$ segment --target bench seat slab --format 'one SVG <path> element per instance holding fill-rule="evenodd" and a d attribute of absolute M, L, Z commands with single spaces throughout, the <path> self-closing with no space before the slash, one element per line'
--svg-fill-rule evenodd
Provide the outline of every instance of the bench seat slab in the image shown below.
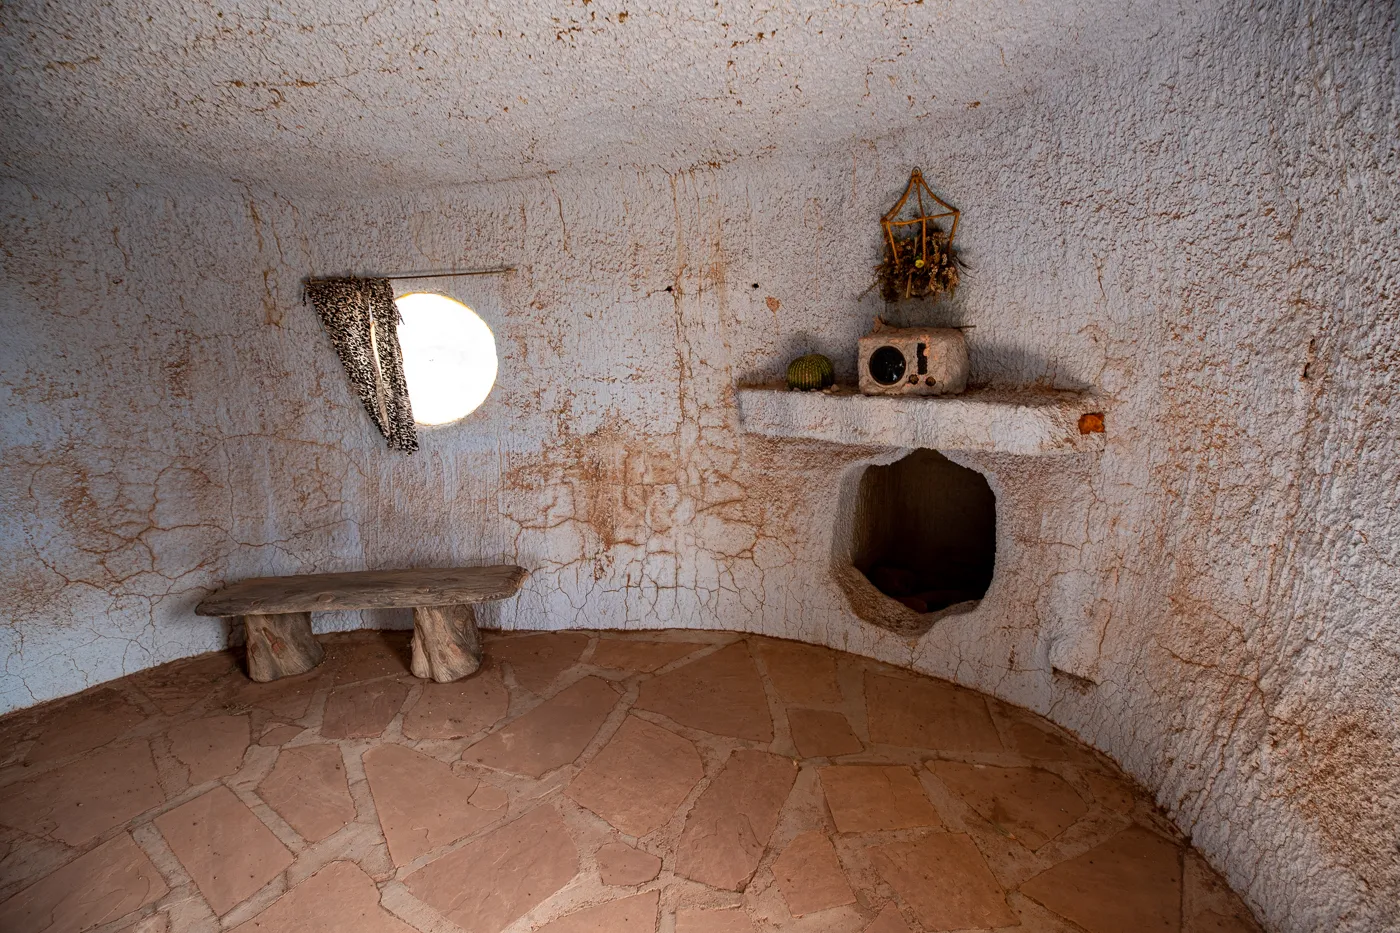
<path fill-rule="evenodd" d="M 472 605 L 465 604 L 452 606 L 420 606 L 414 608 L 414 630 L 411 667 L 412 673 L 419 678 L 431 679 L 439 683 L 448 683 L 475 673 L 481 665 L 482 647 Z"/>
<path fill-rule="evenodd" d="M 324 656 L 324 650 L 312 633 L 310 612 L 271 615 L 249 614 L 242 617 L 246 634 L 248 671 L 251 679 L 258 682 L 266 682 L 307 672 L 318 665 Z"/>
<path fill-rule="evenodd" d="M 509 564 L 483 567 L 385 570 L 248 579 L 222 588 L 199 603 L 195 610 L 198 615 L 231 617 L 243 615 L 456 605 L 509 598 L 518 592 L 527 575 L 523 569 Z"/>

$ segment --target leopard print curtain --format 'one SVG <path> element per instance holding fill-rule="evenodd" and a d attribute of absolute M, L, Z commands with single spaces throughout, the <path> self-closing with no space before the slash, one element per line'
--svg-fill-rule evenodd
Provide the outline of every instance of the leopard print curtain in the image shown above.
<path fill-rule="evenodd" d="M 307 280 L 305 293 L 315 307 L 352 384 L 370 417 L 387 440 L 389 448 L 410 453 L 418 449 L 415 424 L 404 376 L 402 359 L 397 333 L 399 316 L 389 279 L 327 278 Z"/>

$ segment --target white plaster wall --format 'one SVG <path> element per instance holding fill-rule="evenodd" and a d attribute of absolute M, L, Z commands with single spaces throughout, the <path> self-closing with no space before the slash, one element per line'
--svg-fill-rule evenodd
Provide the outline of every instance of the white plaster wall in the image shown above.
<path fill-rule="evenodd" d="M 1155 34 L 1009 103 L 966 110 L 894 136 L 797 156 L 780 153 L 712 169 L 596 168 L 519 181 L 352 197 L 258 186 L 227 194 L 174 185 L 89 193 L 11 182 L 4 188 L 0 602 L 4 706 L 21 706 L 224 642 L 224 627 L 190 611 L 219 582 L 254 574 L 512 559 L 534 570 L 525 592 L 487 618 L 507 628 L 719 626 L 823 642 L 954 678 L 1044 712 L 1107 751 L 1143 781 L 1274 930 L 1363 930 L 1393 928 L 1400 896 L 1400 514 L 1400 432 L 1395 27 L 1393 7 L 1359 4 L 1276 4 L 1263 11 L 1166 10 Z M 828 571 L 840 489 L 851 468 L 895 455 L 739 434 L 733 385 L 775 375 L 796 352 L 827 351 L 851 377 L 854 340 L 881 308 L 864 290 L 876 247 L 874 222 L 916 163 L 966 213 L 959 237 L 974 268 L 954 306 L 925 310 L 932 323 L 971 323 L 974 374 L 983 381 L 1098 387 L 1112 399 L 1104 454 L 1053 459 L 958 455 L 990 476 L 1000 505 L 998 576 L 982 607 L 909 644 L 854 619 Z M 488 404 L 462 424 L 425 432 L 412 458 L 382 450 L 298 287 L 303 275 L 496 265 L 519 265 L 514 277 L 434 282 L 474 307 L 496 330 L 504 365 Z M 402 614 L 322 618 L 320 626 L 403 624 Z"/>

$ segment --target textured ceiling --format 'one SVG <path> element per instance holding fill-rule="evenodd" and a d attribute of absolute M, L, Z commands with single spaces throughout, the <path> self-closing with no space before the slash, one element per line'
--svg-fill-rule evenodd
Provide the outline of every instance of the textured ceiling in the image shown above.
<path fill-rule="evenodd" d="M 1152 4 L 1089 0 L 1039 4 L 1002 0 L 753 3 L 622 0 L 351 3 L 335 0 L 223 4 L 193 0 L 23 0 L 0 5 L 0 121 L 3 125 L 3 173 L 14 179 L 79 186 L 185 179 L 309 189 L 473 182 L 534 175 L 588 163 L 637 163 L 676 169 L 778 150 L 806 152 L 889 133 L 969 107 L 1005 103 L 1040 81 L 1113 49 L 1130 49 Z"/>

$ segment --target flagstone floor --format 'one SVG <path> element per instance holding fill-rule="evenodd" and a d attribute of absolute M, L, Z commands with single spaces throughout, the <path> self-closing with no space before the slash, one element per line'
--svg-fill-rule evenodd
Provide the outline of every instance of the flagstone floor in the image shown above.
<path fill-rule="evenodd" d="M 237 930 L 241 933 L 525 933 L 743 933 L 780 930 L 840 933 L 1012 929 L 1022 932 L 1257 931 L 1241 902 L 1116 767 L 1036 715 L 967 690 L 848 654 L 777 640 L 717 633 L 659 632 L 631 635 L 574 632 L 489 637 L 483 672 L 453 685 L 426 684 L 408 674 L 406 632 L 326 636 L 327 661 L 308 675 L 269 684 L 248 682 L 231 654 L 208 655 L 131 676 L 70 699 L 0 718 L 0 929 L 9 933 L 175 933 Z"/>

